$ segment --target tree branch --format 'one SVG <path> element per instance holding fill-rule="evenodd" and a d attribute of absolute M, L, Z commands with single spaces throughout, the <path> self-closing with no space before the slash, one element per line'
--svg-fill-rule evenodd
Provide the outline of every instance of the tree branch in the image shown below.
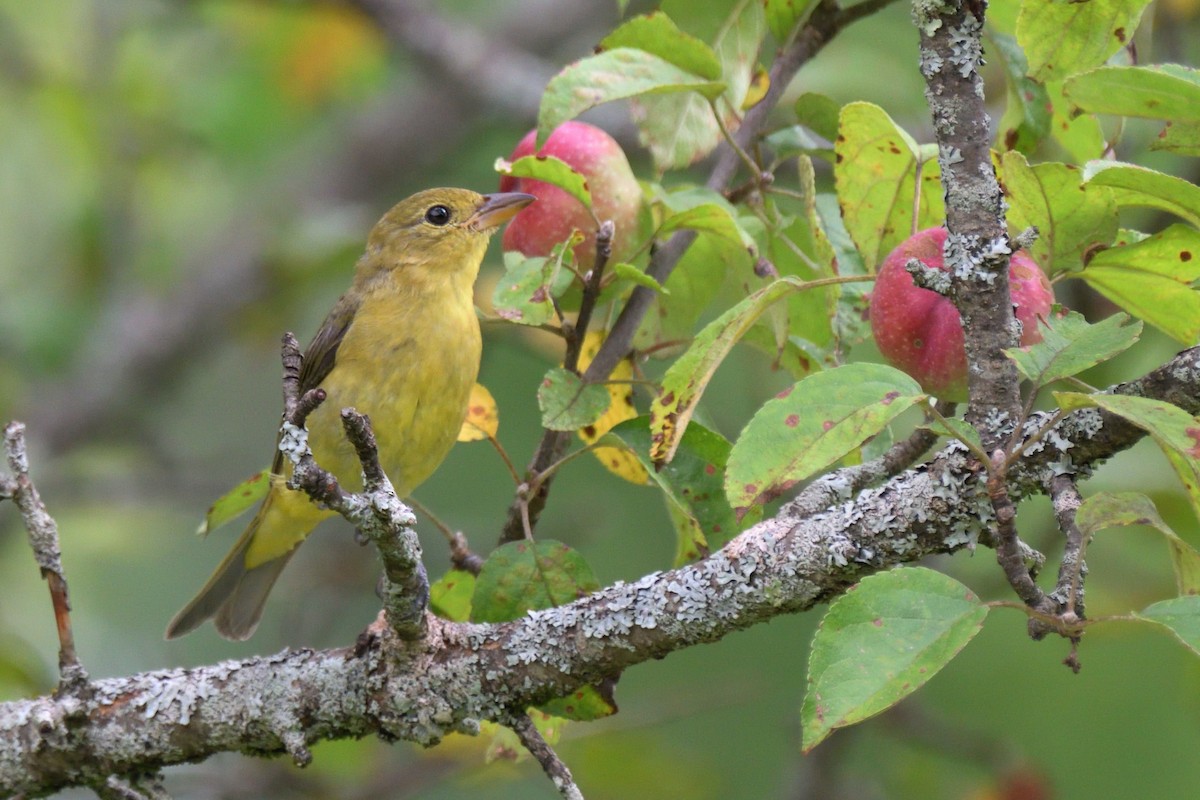
<path fill-rule="evenodd" d="M 310 744 L 321 739 L 369 735 L 432 744 L 452 731 L 475 732 L 481 719 L 508 721 L 512 710 L 534 705 L 648 660 L 832 599 L 866 574 L 934 554 L 968 549 L 987 526 L 992 511 L 975 460 L 955 441 L 929 461 L 820 514 L 797 517 L 783 513 L 757 524 L 702 562 L 608 587 L 566 606 L 533 612 L 502 625 L 453 623 L 429 616 L 429 636 L 416 647 L 399 640 L 387 626 L 372 626 L 354 650 L 297 651 L 192 669 L 167 670 L 94 682 L 90 699 L 51 696 L 0 704 L 0 793 L 46 793 L 68 785 L 93 785 L 113 775 L 144 774 L 170 764 L 201 759 L 218 752 L 288 753 L 303 763 Z M 1040 492 L 1063 467 L 1080 472 L 1134 444 L 1145 432 L 1118 417 L 1089 408 L 1066 416 L 1046 439 L 1009 468 L 1008 481 L 1014 496 Z M 1200 348 L 1192 348 L 1143 378 L 1111 389 L 1175 402 L 1193 414 L 1200 412 Z M 1049 415 L 1034 414 L 1026 429 L 1035 432 Z"/>

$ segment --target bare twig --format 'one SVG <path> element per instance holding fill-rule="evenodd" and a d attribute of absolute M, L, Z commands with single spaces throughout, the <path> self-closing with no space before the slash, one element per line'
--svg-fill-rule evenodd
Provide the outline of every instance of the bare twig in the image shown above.
<path fill-rule="evenodd" d="M 550 467 L 561 459 L 570 439 L 570 432 L 546 429 L 532 457 L 523 481 L 518 485 L 534 487 L 532 492 L 517 492 L 509 507 L 505 524 L 500 537 L 501 544 L 531 537 L 532 531 L 548 497 L 552 475 L 544 475 Z M 577 373 L 579 357 L 595 307 L 600 295 L 605 268 L 612 256 L 612 243 L 615 227 L 611 220 L 606 220 L 600 224 L 595 237 L 595 256 L 592 268 L 585 277 L 579 313 L 573 325 L 563 325 L 566 347 L 563 362 L 564 368 Z"/>
<path fill-rule="evenodd" d="M 1003 451 L 997 450 L 993 455 L 987 481 L 988 494 L 995 515 L 996 525 L 994 544 L 998 561 L 1011 585 L 1021 599 L 1031 608 L 1046 613 L 1052 613 L 1052 604 L 1034 581 L 1022 555 L 1016 528 L 1016 509 L 1007 486 Z"/>
<path fill-rule="evenodd" d="M 14 420 L 3 428 L 3 444 L 7 462 L 13 477 L 0 484 L 0 498 L 6 497 L 14 502 L 22 516 L 30 544 L 42 575 L 47 582 L 51 598 L 59 643 L 59 659 L 60 691 L 77 691 L 87 684 L 88 676 L 78 658 L 74 643 L 67 583 L 62 565 L 57 524 L 48 512 L 29 474 L 29 466 L 25 437 L 25 424 Z"/>
<path fill-rule="evenodd" d="M 1051 596 L 1063 615 L 1073 615 L 1072 622 L 1085 618 L 1084 605 L 1084 582 L 1087 572 L 1084 556 L 1088 541 L 1076 523 L 1076 513 L 1082 501 L 1074 476 L 1057 474 L 1051 479 L 1047 488 L 1051 498 L 1056 519 L 1065 539 L 1064 548 L 1055 590 Z"/>
<path fill-rule="evenodd" d="M 525 747 L 538 762 L 561 796 L 566 800 L 584 800 L 584 796 L 577 786 L 569 769 L 543 737 L 527 714 L 515 715 L 505 723 L 517 736 Z"/>

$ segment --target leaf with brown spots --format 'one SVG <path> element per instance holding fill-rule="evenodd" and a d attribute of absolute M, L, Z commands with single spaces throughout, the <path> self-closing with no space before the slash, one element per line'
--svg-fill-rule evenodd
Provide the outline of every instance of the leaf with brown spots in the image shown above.
<path fill-rule="evenodd" d="M 1181 408 L 1161 400 L 1132 396 L 1109 394 L 1087 394 L 1055 392 L 1054 396 L 1060 407 L 1067 411 L 1090 407 L 1097 407 L 1121 417 L 1146 431 L 1162 450 L 1184 486 L 1194 511 L 1200 517 L 1200 451 L 1197 447 L 1196 431 L 1200 429 L 1200 421 Z"/>
<path fill-rule="evenodd" d="M 656 469 L 670 462 L 703 393 L 714 372 L 735 344 L 771 304 L 793 292 L 805 288 L 804 282 L 794 278 L 783 278 L 746 297 L 700 331 L 684 354 L 666 371 L 659 394 L 651 401 L 650 416 L 651 442 L 650 457 Z"/>
<path fill-rule="evenodd" d="M 611 373 L 605 386 L 610 398 L 608 409 L 592 424 L 579 429 L 578 434 L 583 441 L 591 446 L 617 424 L 638 416 L 633 400 L 633 388 L 631 383 L 634 374 L 632 359 L 627 358 L 620 361 Z M 636 456 L 626 448 L 610 447 L 595 447 L 591 451 L 604 467 L 617 476 L 637 485 L 644 485 L 649 482 L 649 475 Z M 582 343 L 578 361 L 579 371 L 585 372 L 607 335 L 601 331 L 589 331 Z"/>
<path fill-rule="evenodd" d="M 530 178 L 557 186 L 570 194 L 587 209 L 592 210 L 592 200 L 586 177 L 577 171 L 564 161 L 554 156 L 544 155 L 528 155 L 511 162 L 501 157 L 495 161 L 495 170 L 502 175 L 520 178 Z"/>
<path fill-rule="evenodd" d="M 873 273 L 886 254 L 913 232 L 914 193 L 917 189 L 917 165 L 921 163 L 920 206 L 916 229 L 942 225 L 946 216 L 937 160 L 926 160 L 919 145 L 878 106 L 864 102 L 852 102 L 842 108 L 839 117 L 839 136 L 834 148 L 838 157 L 834 169 L 836 190 L 845 226 L 858 248 L 867 271 Z"/>
<path fill-rule="evenodd" d="M 467 413 L 457 438 L 458 442 L 467 442 L 493 438 L 498 433 L 498 410 L 496 402 L 486 387 L 477 383 L 472 386 L 468 404 Z"/>
<path fill-rule="evenodd" d="M 1110 245 L 1116 237 L 1118 226 L 1117 206 L 1107 188 L 1084 182 L 1082 170 L 1077 166 L 1059 163 L 1047 163 L 1030 166 L 1022 154 L 1009 151 L 1002 156 L 1000 173 L 1009 209 L 1007 217 L 1010 230 L 1017 231 L 1036 225 L 1039 235 L 1027 252 L 1049 277 L 1064 271 L 1078 271 L 1083 265 L 1084 254 L 1100 246 Z"/>
<path fill-rule="evenodd" d="M 493 305 L 499 317 L 520 324 L 534 326 L 543 325 L 555 317 L 553 299 L 561 296 L 570 286 L 575 274 L 563 266 L 563 259 L 573 259 L 574 245 L 583 239 L 576 231 L 575 236 L 562 245 L 555 247 L 556 256 L 551 258 L 540 257 L 526 257 L 517 252 L 504 252 L 505 274 L 498 280 L 493 293 Z"/>
<path fill-rule="evenodd" d="M 1170 547 L 1178 591 L 1182 595 L 1200 594 L 1200 552 L 1184 541 L 1164 521 L 1150 498 L 1138 492 L 1100 492 L 1085 499 L 1076 512 L 1076 524 L 1085 536 L 1092 536 L 1098 531 L 1106 528 L 1142 525 L 1152 527 L 1162 534 Z"/>
<path fill-rule="evenodd" d="M 922 686 L 956 656 L 981 629 L 989 609 L 963 584 L 941 573 L 921 567 L 895 569 L 868 577 L 833 602 L 814 636 L 809 660 L 808 685 L 801 711 L 803 750 L 809 752 L 835 729 L 860 722 L 889 708 Z"/>
<path fill-rule="evenodd" d="M 755 518 L 738 521 L 729 505 L 724 488 L 724 474 L 731 444 L 720 435 L 697 424 L 689 426 L 678 447 L 675 459 L 658 470 L 653 470 L 648 457 L 651 438 L 647 417 L 643 416 L 617 425 L 602 441 L 636 454 L 647 469 L 651 480 L 663 491 L 677 536 L 675 566 L 695 560 L 723 545 Z"/>
<path fill-rule="evenodd" d="M 231 521 L 256 504 L 266 495 L 270 485 L 269 470 L 262 470 L 240 483 L 213 503 L 208 510 L 205 518 L 196 531 L 197 535 L 204 536 Z"/>
<path fill-rule="evenodd" d="M 762 406 L 742 431 L 731 451 L 724 488 L 731 504 L 739 515 L 768 501 L 835 462 L 884 429 L 895 418 L 925 397 L 916 381 L 890 366 L 868 363 L 855 363 L 805 377 L 786 395 L 772 399 Z"/>
<path fill-rule="evenodd" d="M 1079 275 L 1093 288 L 1123 309 L 1153 325 L 1185 345 L 1194 344 L 1200 336 L 1200 294 L 1193 285 L 1200 279 L 1200 260 L 1190 257 L 1193 252 L 1200 252 L 1200 232 L 1188 225 L 1175 224 L 1156 234 L 1143 240 L 1111 247 L 1095 254 Z"/>
<path fill-rule="evenodd" d="M 1164 65 L 1140 66 L 1104 66 L 1073 76 L 1064 82 L 1064 92 L 1067 98 L 1083 111 L 1124 116 L 1184 122 L 1200 122 L 1200 70 L 1178 65 Z"/>
<path fill-rule="evenodd" d="M 1123 46 L 1124 31 L 1135 31 L 1149 0 L 1092 0 L 1084 3 L 1046 2 L 1022 3 L 1017 23 L 1017 38 L 1027 57 L 1030 77 L 1042 83 L 1060 80 L 1086 69 L 1099 66 Z"/>

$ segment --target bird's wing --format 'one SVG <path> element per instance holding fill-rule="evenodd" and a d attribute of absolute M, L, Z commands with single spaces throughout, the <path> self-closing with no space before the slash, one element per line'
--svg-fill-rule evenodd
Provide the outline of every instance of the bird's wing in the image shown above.
<path fill-rule="evenodd" d="M 299 392 L 301 396 L 308 391 L 319 387 L 332 370 L 336 362 L 336 355 L 340 344 L 353 321 L 360 301 L 343 296 L 330 312 L 304 353 L 299 380 Z M 277 448 L 271 470 L 275 474 L 282 474 L 283 462 L 283 454 Z"/>

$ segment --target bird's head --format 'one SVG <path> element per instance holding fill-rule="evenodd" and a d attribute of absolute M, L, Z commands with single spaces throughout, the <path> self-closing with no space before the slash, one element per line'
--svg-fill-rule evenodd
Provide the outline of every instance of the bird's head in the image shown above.
<path fill-rule="evenodd" d="M 369 279 L 383 271 L 398 269 L 408 273 L 411 280 L 447 280 L 453 275 L 473 282 L 490 236 L 497 228 L 534 200 L 534 196 L 519 192 L 480 194 L 466 189 L 438 188 L 419 192 L 398 203 L 383 216 L 370 233 L 366 253 L 359 266 L 359 279 Z"/>

